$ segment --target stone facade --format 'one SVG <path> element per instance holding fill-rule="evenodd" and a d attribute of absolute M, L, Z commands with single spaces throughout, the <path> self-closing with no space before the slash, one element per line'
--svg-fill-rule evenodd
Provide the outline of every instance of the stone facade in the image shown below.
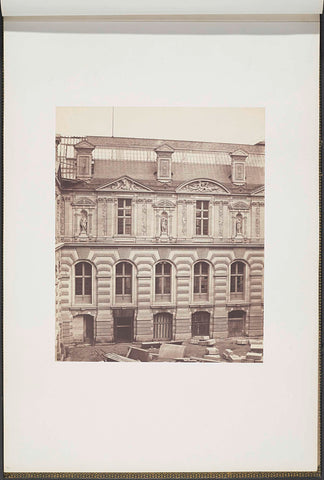
<path fill-rule="evenodd" d="M 56 200 L 56 303 L 57 341 L 61 344 L 156 340 L 187 339 L 194 335 L 206 335 L 216 338 L 232 336 L 263 336 L 264 192 L 264 144 L 244 145 L 103 137 L 70 138 L 57 137 Z"/>

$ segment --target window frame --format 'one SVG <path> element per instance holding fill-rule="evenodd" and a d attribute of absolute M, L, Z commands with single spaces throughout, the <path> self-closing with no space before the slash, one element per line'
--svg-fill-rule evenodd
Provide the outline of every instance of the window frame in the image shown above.
<path fill-rule="evenodd" d="M 172 301 L 173 283 L 173 264 L 166 260 L 159 260 L 154 266 L 154 279 L 153 284 L 154 298 L 155 302 L 160 303 L 165 303 L 165 302 L 169 303 Z M 161 278 L 161 293 L 157 293 L 157 279 Z M 169 292 L 165 292 L 165 287 L 167 279 L 169 279 Z M 162 270 L 161 274 L 157 274 L 157 267 L 162 264 Z M 165 265 L 168 265 L 170 269 L 169 274 L 165 273 Z"/>
<path fill-rule="evenodd" d="M 196 200 L 195 217 L 195 235 L 201 237 L 205 237 L 209 235 L 210 225 L 210 200 L 198 199 Z M 204 206 L 205 202 L 207 205 L 207 207 Z M 206 225 L 206 233 L 204 233 L 205 229 Z"/>
<path fill-rule="evenodd" d="M 73 305 L 79 306 L 80 305 L 93 305 L 94 299 L 94 271 L 92 263 L 84 260 L 80 260 L 73 264 Z M 77 294 L 77 279 L 81 279 L 82 287 L 81 285 L 82 294 Z M 86 286 L 86 279 L 90 279 L 90 294 L 85 294 Z M 77 266 L 81 264 L 82 266 L 82 270 L 81 274 L 77 274 L 76 271 Z M 89 265 L 91 270 L 89 275 L 85 273 L 85 265 Z"/>
<path fill-rule="evenodd" d="M 245 300 L 246 289 L 247 267 L 246 263 L 241 260 L 236 260 L 231 263 L 229 273 L 229 291 L 231 300 Z M 239 272 L 239 267 L 242 266 L 242 272 Z"/>
<path fill-rule="evenodd" d="M 134 296 L 134 265 L 130 262 L 126 260 L 122 260 L 115 265 L 114 286 L 115 304 L 132 304 Z M 122 293 L 117 293 L 117 287 L 118 279 L 121 279 L 121 287 Z M 126 284 L 128 279 L 130 279 L 130 288 L 129 286 L 130 293 L 126 293 L 128 288 Z M 119 265 L 122 265 L 122 274 L 117 273 L 117 269 Z M 130 274 L 126 274 L 126 265 L 130 266 L 131 270 Z"/>
<path fill-rule="evenodd" d="M 118 236 L 130 236 L 132 235 L 133 227 L 132 223 L 133 221 L 133 205 L 132 198 L 126 197 L 119 197 L 118 199 L 117 197 L 117 202 L 116 209 L 117 207 L 116 218 L 116 232 Z M 126 220 L 130 219 L 129 226 L 129 233 L 127 232 L 126 234 L 126 227 L 127 229 Z M 122 232 L 119 232 L 119 223 L 120 219 L 122 222 Z M 121 216 L 118 214 L 121 209 L 123 212 Z M 130 211 L 130 215 L 126 215 L 126 211 Z M 119 205 L 120 202 L 124 202 L 122 206 Z M 127 202 L 129 202 L 129 205 L 126 205 Z"/>
<path fill-rule="evenodd" d="M 210 263 L 205 260 L 200 260 L 195 262 L 193 266 L 193 271 L 192 275 L 193 283 L 193 290 L 192 288 L 193 296 L 193 300 L 195 303 L 200 302 L 209 302 L 211 287 L 210 274 L 211 276 L 211 267 Z M 207 291 L 202 293 L 202 281 L 205 276 L 206 280 Z M 203 265 L 207 265 L 207 272 L 205 273 L 202 271 Z M 198 278 L 198 291 L 196 291 L 196 278 Z M 199 264 L 199 270 L 198 275 L 195 271 Z"/>

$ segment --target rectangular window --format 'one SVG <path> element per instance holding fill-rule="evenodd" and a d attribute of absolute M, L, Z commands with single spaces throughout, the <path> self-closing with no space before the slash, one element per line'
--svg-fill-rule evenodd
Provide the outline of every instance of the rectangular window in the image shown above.
<path fill-rule="evenodd" d="M 202 201 L 198 200 L 200 201 L 196 201 L 196 235 L 208 235 L 208 230 L 209 230 L 208 226 L 209 220 L 209 201 Z"/>
<path fill-rule="evenodd" d="M 131 234 L 132 214 L 132 210 L 131 199 L 118 199 L 118 212 L 117 231 L 119 235 L 129 235 Z"/>

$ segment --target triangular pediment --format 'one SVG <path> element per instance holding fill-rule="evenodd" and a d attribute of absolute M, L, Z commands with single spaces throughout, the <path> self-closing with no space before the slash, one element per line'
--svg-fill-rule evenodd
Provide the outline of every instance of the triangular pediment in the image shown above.
<path fill-rule="evenodd" d="M 234 156 L 247 157 L 248 155 L 249 154 L 242 150 L 237 150 L 233 152 L 229 155 Z"/>
<path fill-rule="evenodd" d="M 175 150 L 166 143 L 163 144 L 155 149 L 155 152 L 162 153 L 173 153 L 174 151 Z"/>
<path fill-rule="evenodd" d="M 77 149 L 94 149 L 95 147 L 94 145 L 89 142 L 85 140 L 83 140 L 73 146 Z"/>
<path fill-rule="evenodd" d="M 230 193 L 224 186 L 213 180 L 209 179 L 195 179 L 195 180 L 187 182 L 179 186 L 177 189 L 178 192 L 199 193 L 207 194 L 212 193 Z"/>
<path fill-rule="evenodd" d="M 105 184 L 97 188 L 97 191 L 117 191 L 138 192 L 151 192 L 152 190 L 127 176 L 124 176 Z"/>

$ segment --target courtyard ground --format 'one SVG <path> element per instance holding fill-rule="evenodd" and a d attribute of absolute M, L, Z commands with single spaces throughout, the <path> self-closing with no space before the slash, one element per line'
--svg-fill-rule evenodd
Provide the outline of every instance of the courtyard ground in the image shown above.
<path fill-rule="evenodd" d="M 107 353 L 115 353 L 124 356 L 126 356 L 129 346 L 134 346 L 141 347 L 141 342 L 134 342 L 132 343 L 120 343 L 89 345 L 81 345 L 69 346 L 68 349 L 66 361 L 82 361 L 91 362 L 102 361 L 102 360 L 95 350 Z M 218 349 L 222 361 L 226 362 L 222 355 L 225 349 L 231 349 L 233 353 L 239 356 L 246 355 L 250 350 L 250 345 L 238 345 L 236 342 L 237 338 L 228 338 L 226 339 L 216 339 L 216 346 Z M 185 357 L 203 357 L 206 353 L 206 346 L 196 345 L 190 344 L 189 340 L 181 343 L 186 346 L 185 353 Z M 159 348 L 152 348 L 148 350 L 152 353 L 159 353 Z"/>

